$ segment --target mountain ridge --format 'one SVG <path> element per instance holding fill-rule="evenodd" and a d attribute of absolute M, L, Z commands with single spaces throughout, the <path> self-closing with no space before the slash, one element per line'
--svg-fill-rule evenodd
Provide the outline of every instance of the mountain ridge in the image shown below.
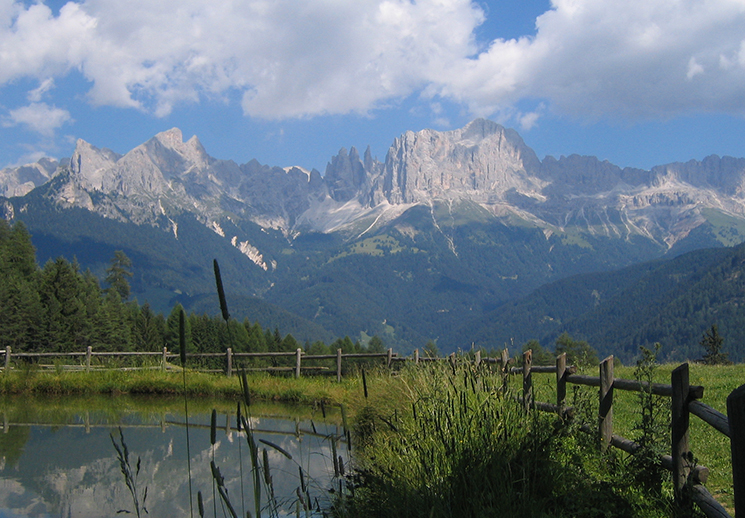
<path fill-rule="evenodd" d="M 50 160 L 0 172 L 0 210 L 6 219 L 26 219 L 33 234 L 46 243 L 60 243 L 54 233 L 62 233 L 74 254 L 76 242 L 111 250 L 114 235 L 126 241 L 129 252 L 162 269 L 144 274 L 135 293 L 170 293 L 167 303 L 201 295 L 210 283 L 208 270 L 199 265 L 200 256 L 218 256 L 231 264 L 231 274 L 244 277 L 236 285 L 237 295 L 258 298 L 282 307 L 337 334 L 380 333 L 410 347 L 423 338 L 449 337 L 443 348 L 460 346 L 451 333 L 463 323 L 477 320 L 487 312 L 542 285 L 578 273 L 609 270 L 702 247 L 735 245 L 745 240 L 745 159 L 711 156 L 703 160 L 666 164 L 647 170 L 620 167 L 593 157 L 574 155 L 539 159 L 516 131 L 480 118 L 457 130 L 407 132 L 395 139 L 382 162 L 352 147 L 330 158 L 323 175 L 313 168 L 264 166 L 254 159 L 244 164 L 210 157 L 196 136 L 186 140 L 178 128 L 168 129 L 123 155 L 79 140 L 70 159 Z M 188 269 L 176 263 L 188 241 L 191 247 Z M 75 209 L 85 211 L 89 228 L 77 224 Z M 128 234 L 141 236 L 151 249 L 126 238 Z M 98 259 L 89 266 L 100 273 L 104 267 Z M 54 227 L 49 217 L 65 223 Z M 145 260 L 157 252 L 159 261 Z"/>

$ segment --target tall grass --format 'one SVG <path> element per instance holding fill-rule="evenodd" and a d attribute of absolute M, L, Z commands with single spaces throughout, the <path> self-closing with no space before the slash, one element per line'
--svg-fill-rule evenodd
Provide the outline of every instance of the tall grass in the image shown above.
<path fill-rule="evenodd" d="M 354 470 L 349 480 L 355 485 L 352 493 L 338 500 L 337 516 L 443 517 L 478 516 L 520 517 L 533 516 L 669 516 L 669 499 L 650 501 L 630 483 L 623 458 L 613 453 L 600 454 L 595 439 L 576 431 L 581 421 L 565 422 L 555 415 L 525 411 L 510 388 L 503 393 L 501 378 L 485 369 L 462 364 L 455 369 L 439 366 L 404 369 L 399 376 L 399 405 L 393 412 L 368 404 L 356 414 Z M 373 398 L 376 391 L 374 381 L 369 389 Z M 574 399 L 584 396 L 578 391 Z"/>

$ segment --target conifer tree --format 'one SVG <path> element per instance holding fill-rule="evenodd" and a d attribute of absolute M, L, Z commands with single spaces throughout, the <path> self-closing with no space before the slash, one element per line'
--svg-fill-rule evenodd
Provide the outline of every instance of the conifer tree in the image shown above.
<path fill-rule="evenodd" d="M 128 256 L 122 250 L 117 250 L 110 262 L 111 266 L 106 271 L 107 275 L 105 281 L 109 286 L 108 291 L 114 291 L 120 296 L 120 300 L 125 301 L 129 298 L 131 289 L 128 281 L 133 275 L 131 271 L 132 263 Z"/>
<path fill-rule="evenodd" d="M 723 353 L 722 350 L 724 339 L 719 333 L 717 325 L 715 323 L 709 330 L 705 332 L 703 337 L 699 343 L 706 351 L 706 352 L 703 358 L 704 363 L 711 365 L 731 364 L 728 358 L 728 353 Z"/>

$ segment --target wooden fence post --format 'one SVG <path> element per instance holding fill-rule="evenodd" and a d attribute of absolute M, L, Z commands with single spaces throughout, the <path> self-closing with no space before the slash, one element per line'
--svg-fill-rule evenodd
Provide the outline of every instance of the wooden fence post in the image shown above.
<path fill-rule="evenodd" d="M 689 448 L 689 414 L 688 410 L 689 394 L 689 365 L 685 363 L 676 368 L 671 375 L 672 394 L 671 411 L 671 423 L 673 475 L 673 483 L 676 503 L 685 507 L 687 496 L 683 493 L 690 471 Z"/>
<path fill-rule="evenodd" d="M 226 376 L 231 378 L 232 374 L 232 365 L 233 361 L 232 348 L 228 347 L 226 350 Z"/>
<path fill-rule="evenodd" d="M 164 373 L 165 372 L 167 368 L 167 347 L 163 346 L 162 356 L 162 360 L 161 369 Z"/>
<path fill-rule="evenodd" d="M 389 348 L 387 352 L 387 367 L 390 368 L 391 368 L 393 359 L 392 361 L 393 355 L 392 348 Z"/>
<path fill-rule="evenodd" d="M 301 366 L 302 348 L 297 348 L 296 353 L 296 361 L 295 374 L 295 378 L 300 378 Z"/>
<path fill-rule="evenodd" d="M 557 398 L 557 405 L 560 415 L 563 417 L 566 401 L 566 380 L 565 376 L 566 368 L 566 353 L 563 353 L 556 357 L 556 376 Z"/>
<path fill-rule="evenodd" d="M 745 517 L 745 384 L 731 392 L 727 399 L 727 412 L 730 429 L 733 482 L 736 518 L 741 518 Z"/>
<path fill-rule="evenodd" d="M 613 430 L 613 402 L 614 360 L 613 356 L 610 356 L 600 363 L 600 389 L 599 412 L 599 423 L 600 443 L 601 451 L 606 451 L 611 442 Z"/>
<path fill-rule="evenodd" d="M 5 354 L 4 371 L 5 373 L 10 372 L 11 366 L 11 346 L 7 345 L 9 346 L 6 346 Z"/>
<path fill-rule="evenodd" d="M 532 366 L 532 350 L 528 350 L 523 353 L 523 401 L 525 410 L 528 411 L 532 406 L 532 374 L 531 370 Z"/>
<path fill-rule="evenodd" d="M 342 374 L 342 349 L 338 348 L 340 349 L 337 349 L 337 382 L 341 382 Z"/>
<path fill-rule="evenodd" d="M 474 366 L 478 368 L 481 362 L 481 352 L 479 349 L 475 354 Z"/>
<path fill-rule="evenodd" d="M 508 366 L 508 352 L 507 347 L 501 351 L 500 356 L 500 366 L 502 377 L 502 389 L 503 393 L 506 392 L 508 384 L 509 377 Z"/>
<path fill-rule="evenodd" d="M 419 363 L 419 350 L 417 347 L 414 352 L 415 360 L 414 358 L 415 364 L 416 365 L 420 364 Z"/>
<path fill-rule="evenodd" d="M 85 371 L 88 372 L 90 371 L 91 363 L 92 348 L 91 346 L 87 346 L 86 351 L 86 358 Z"/>

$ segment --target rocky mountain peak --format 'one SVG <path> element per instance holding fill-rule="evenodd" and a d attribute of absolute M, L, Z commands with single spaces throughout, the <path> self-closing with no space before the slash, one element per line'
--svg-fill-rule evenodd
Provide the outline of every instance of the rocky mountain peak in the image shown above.
<path fill-rule="evenodd" d="M 6 168 L 0 171 L 0 196 L 8 197 L 23 196 L 37 186 L 47 182 L 55 172 L 59 164 L 57 161 L 47 158 L 42 158 L 38 162 L 21 166 L 17 168 Z"/>
<path fill-rule="evenodd" d="M 80 184 L 84 189 L 99 190 L 104 190 L 104 179 L 107 171 L 114 167 L 116 163 L 122 156 L 106 148 L 100 149 L 81 139 L 78 139 L 75 150 L 70 161 L 70 167 L 72 175 Z"/>
<path fill-rule="evenodd" d="M 527 147 L 517 133 L 491 121 L 477 119 L 461 129 L 443 132 L 428 129 L 417 132 L 408 132 L 395 140 L 386 158 L 384 187 L 386 197 L 392 203 L 411 203 L 435 197 L 471 196 L 480 192 L 502 197 L 508 190 L 531 191 L 539 188 L 541 183 L 535 174 L 539 169 L 540 163 L 533 151 Z"/>
<path fill-rule="evenodd" d="M 230 213 L 265 227 L 277 229 L 288 235 L 308 229 L 325 232 L 349 228 L 374 215 L 375 223 L 388 221 L 415 203 L 433 206 L 436 202 L 464 200 L 500 217 L 509 214 L 550 230 L 576 226 L 593 235 L 622 236 L 638 233 L 660 242 L 673 242 L 686 220 L 685 232 L 705 219 L 687 216 L 707 207 L 738 217 L 745 214 L 745 160 L 718 156 L 655 167 L 650 171 L 620 167 L 593 157 L 574 155 L 545 158 L 542 163 L 516 132 L 486 119 L 476 119 L 462 128 L 443 132 L 430 129 L 406 132 L 393 141 L 383 164 L 373 157 L 369 146 L 362 155 L 355 147 L 343 148 L 328 163 L 324 175 L 298 167 L 282 168 L 263 165 L 254 160 L 242 165 L 210 157 L 195 135 L 185 142 L 178 127 L 164 131 L 122 156 L 79 139 L 70 161 L 69 183 L 58 188 L 56 199 L 65 205 L 83 207 L 108 216 L 150 223 L 170 214 L 190 213 L 210 225 Z M 0 195 L 20 197 L 52 176 L 57 162 L 48 162 L 0 171 Z M 94 190 L 107 196 L 93 195 Z"/>

